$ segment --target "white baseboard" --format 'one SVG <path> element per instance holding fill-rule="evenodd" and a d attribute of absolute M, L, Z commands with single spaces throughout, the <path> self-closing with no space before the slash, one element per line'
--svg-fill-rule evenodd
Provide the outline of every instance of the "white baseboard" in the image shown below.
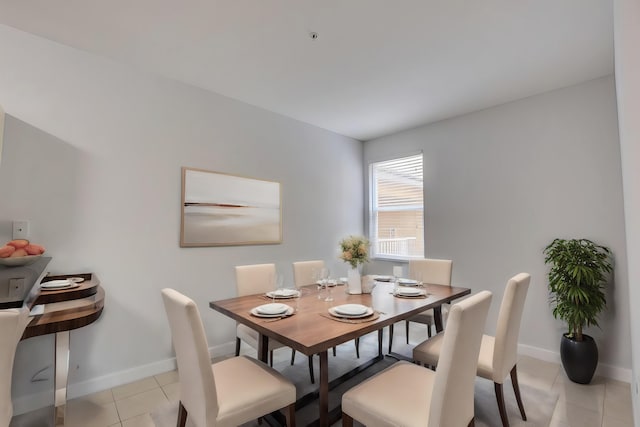
<path fill-rule="evenodd" d="M 108 389 L 156 375 L 171 371 L 176 369 L 176 361 L 174 357 L 166 360 L 159 361 L 103 376 L 84 381 L 77 383 L 69 384 L 67 392 L 67 399 L 69 400 Z M 18 415 L 48 406 L 53 406 L 53 391 L 48 391 L 24 396 L 13 399 L 14 415 Z M 231 354 L 235 351 L 235 342 L 229 342 L 220 345 L 208 348 L 211 358 Z"/>
<path fill-rule="evenodd" d="M 603 363 L 599 363 L 597 367 L 595 375 L 597 375 L 616 380 L 630 383 L 633 377 L 631 369 L 623 368 Z M 561 364 L 561 360 L 559 352 L 555 352 L 526 345 L 520 344 L 518 346 L 518 353 L 521 355 L 525 355 L 549 362 L 554 363 Z"/>
<path fill-rule="evenodd" d="M 522 344 L 518 344 L 518 354 L 528 356 L 548 362 L 560 364 L 561 362 L 560 356 L 559 352 L 554 352 L 547 350 L 527 345 Z"/>

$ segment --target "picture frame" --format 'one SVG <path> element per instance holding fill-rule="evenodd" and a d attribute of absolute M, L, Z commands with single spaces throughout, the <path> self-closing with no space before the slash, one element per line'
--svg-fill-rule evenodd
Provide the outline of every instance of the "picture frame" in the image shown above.
<path fill-rule="evenodd" d="M 278 182 L 263 180 L 196 168 L 182 167 L 182 191 L 180 247 L 230 246 L 243 245 L 280 244 L 282 240 L 281 186 Z"/>

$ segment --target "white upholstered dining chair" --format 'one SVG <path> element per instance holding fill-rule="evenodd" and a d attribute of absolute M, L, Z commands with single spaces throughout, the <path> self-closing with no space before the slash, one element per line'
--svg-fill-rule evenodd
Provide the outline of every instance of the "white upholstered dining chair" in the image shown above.
<path fill-rule="evenodd" d="M 504 400 L 503 385 L 505 378 L 510 374 L 515 395 L 522 419 L 526 421 L 526 416 L 520 393 L 517 377 L 517 343 L 524 305 L 530 281 L 530 275 L 526 273 L 521 273 L 508 280 L 500 308 L 495 336 L 483 335 L 477 368 L 477 375 L 490 380 L 494 382 L 495 392 L 503 427 L 509 426 Z M 417 362 L 432 366 L 437 365 L 443 351 L 444 339 L 441 333 L 414 347 L 413 358 Z"/>
<path fill-rule="evenodd" d="M 195 427 L 209 427 L 236 426 L 261 417 L 277 410 L 284 409 L 288 426 L 295 426 L 295 409 L 296 391 L 295 386 L 274 369 L 259 361 L 244 356 L 227 359 L 211 365 L 207 341 L 198 308 L 192 300 L 172 289 L 162 289 L 162 296 L 171 331 L 177 361 L 180 387 L 180 398 L 177 427 L 184 427 L 188 416 Z"/>
<path fill-rule="evenodd" d="M 450 286 L 452 273 L 452 261 L 441 259 L 417 259 L 409 261 L 409 268 L 408 275 L 410 279 L 417 280 L 427 284 L 432 284 Z M 434 309 L 428 309 L 413 316 L 405 321 L 406 339 L 406 343 L 409 344 L 409 330 L 410 322 L 421 323 L 427 325 L 428 338 L 432 336 L 432 332 L 431 328 L 434 323 Z M 392 352 L 392 346 L 394 329 L 393 325 L 390 325 L 389 332 L 389 352 Z M 442 306 L 442 314 L 445 318 L 448 309 L 447 306 Z"/>
<path fill-rule="evenodd" d="M 312 260 L 310 261 L 303 261 L 293 262 L 294 281 L 296 288 L 308 285 L 315 284 L 318 279 L 317 275 L 320 270 L 326 266 L 323 260 Z"/>
<path fill-rule="evenodd" d="M 275 290 L 274 280 L 276 273 L 276 269 L 275 264 L 256 264 L 252 265 L 236 266 L 235 269 L 237 293 L 240 296 L 260 294 Z M 236 342 L 235 355 L 239 357 L 242 340 L 253 348 L 258 350 L 258 345 L 259 333 L 252 328 L 237 322 L 236 333 Z M 268 341 L 269 365 L 273 366 L 273 350 L 286 346 L 276 340 L 270 338 Z M 310 379 L 313 384 L 315 382 L 312 355 L 308 359 Z M 292 348 L 292 365 L 296 354 Z"/>
<path fill-rule="evenodd" d="M 13 413 L 13 409 L 11 395 L 11 389 L 13 365 L 16 349 L 19 342 L 29 321 L 29 310 L 25 307 L 19 308 L 0 310 L 0 426 L 8 426 L 11 420 Z"/>
<path fill-rule="evenodd" d="M 378 374 L 347 391 L 342 397 L 342 426 L 351 427 L 354 419 L 368 426 L 441 427 L 465 427 L 474 425 L 474 384 L 477 360 L 482 335 L 491 300 L 491 292 L 482 291 L 452 306 L 450 311 L 448 324 L 444 334 L 442 362 L 435 372 L 417 365 L 406 362 L 398 362 Z"/>
<path fill-rule="evenodd" d="M 254 265 L 235 266 L 236 286 L 238 296 L 243 296 L 257 294 L 264 294 L 267 292 L 275 290 L 274 280 L 276 273 L 276 269 L 275 264 L 258 264 Z M 257 350 L 259 336 L 258 332 L 241 323 L 237 323 L 236 334 L 236 339 L 235 356 L 239 356 L 241 347 L 241 342 L 244 342 L 253 348 Z M 269 353 L 269 365 L 273 366 L 273 350 L 286 346 L 273 339 L 269 339 L 268 349 Z"/>

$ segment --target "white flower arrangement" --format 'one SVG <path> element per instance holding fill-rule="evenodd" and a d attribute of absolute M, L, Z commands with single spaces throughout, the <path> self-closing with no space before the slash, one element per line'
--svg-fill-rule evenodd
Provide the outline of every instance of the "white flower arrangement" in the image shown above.
<path fill-rule="evenodd" d="M 339 243 L 341 250 L 340 259 L 350 264 L 352 268 L 357 268 L 358 265 L 369 261 L 368 255 L 370 242 L 365 237 L 352 235 L 343 239 Z"/>

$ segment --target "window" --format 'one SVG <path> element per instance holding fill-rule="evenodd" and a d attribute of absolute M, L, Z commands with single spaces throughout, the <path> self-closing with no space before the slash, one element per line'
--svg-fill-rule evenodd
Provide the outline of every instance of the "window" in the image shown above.
<path fill-rule="evenodd" d="M 370 238 L 372 245 L 372 257 L 399 260 L 424 257 L 424 215 L 423 192 L 423 158 L 420 154 L 407 157 L 374 163 L 370 164 Z"/>

